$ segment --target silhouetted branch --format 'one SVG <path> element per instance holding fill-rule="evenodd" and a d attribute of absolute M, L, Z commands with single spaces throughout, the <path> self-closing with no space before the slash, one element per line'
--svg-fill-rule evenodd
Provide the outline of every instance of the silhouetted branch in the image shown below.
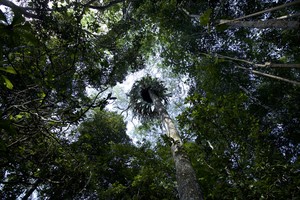
<path fill-rule="evenodd" d="M 19 12 L 24 15 L 24 16 L 28 18 L 41 19 L 39 16 L 32 13 L 28 12 L 28 10 L 33 10 L 32 8 L 22 7 L 17 5 L 10 1 L 6 0 L 1 0 L 0 3 L 0 5 L 3 5 L 8 7 Z"/>

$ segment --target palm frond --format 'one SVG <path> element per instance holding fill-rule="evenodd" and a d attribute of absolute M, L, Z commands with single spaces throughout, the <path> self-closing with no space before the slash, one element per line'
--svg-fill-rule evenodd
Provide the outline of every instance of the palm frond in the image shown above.
<path fill-rule="evenodd" d="M 167 97 L 168 99 L 167 89 L 164 85 L 162 81 L 161 81 L 157 78 L 152 78 L 152 77 L 148 75 L 135 82 L 130 92 L 129 93 L 130 101 L 130 105 L 135 116 L 142 120 L 151 120 L 157 118 L 159 113 L 155 107 L 150 95 L 149 91 L 156 95 L 163 104 L 167 105 L 168 102 Z"/>

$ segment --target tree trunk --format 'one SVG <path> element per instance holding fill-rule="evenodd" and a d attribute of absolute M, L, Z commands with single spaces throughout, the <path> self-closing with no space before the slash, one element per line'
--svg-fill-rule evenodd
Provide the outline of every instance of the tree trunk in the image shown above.
<path fill-rule="evenodd" d="M 183 149 L 181 140 L 177 130 L 174 124 L 164 106 L 160 100 L 158 99 L 156 95 L 149 91 L 152 100 L 161 117 L 167 128 L 167 135 L 170 139 L 172 143 L 171 148 L 172 155 L 175 163 L 176 175 L 178 191 L 181 200 L 201 200 L 203 199 L 201 191 L 197 181 L 195 172 L 188 157 Z"/>
<path fill-rule="evenodd" d="M 295 29 L 299 28 L 299 22 L 297 21 L 291 21 L 283 20 L 273 19 L 262 21 L 244 21 L 226 20 L 222 19 L 218 25 L 225 24 L 229 25 L 229 26 L 234 28 L 238 27 L 251 28 L 258 28 L 262 29 L 267 28 L 278 28 L 291 29 Z"/>

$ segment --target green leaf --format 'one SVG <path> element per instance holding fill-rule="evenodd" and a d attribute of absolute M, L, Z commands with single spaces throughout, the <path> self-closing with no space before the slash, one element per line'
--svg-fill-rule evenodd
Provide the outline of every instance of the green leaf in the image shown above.
<path fill-rule="evenodd" d="M 200 17 L 200 24 L 203 25 L 207 25 L 208 24 L 210 20 L 210 16 L 212 12 L 212 10 L 210 9 L 206 10 Z"/>
<path fill-rule="evenodd" d="M 23 118 L 23 115 L 19 114 L 15 116 L 16 119 L 20 119 Z"/>
<path fill-rule="evenodd" d="M 0 67 L 1 72 L 2 71 L 6 71 L 5 72 L 13 74 L 17 74 L 14 68 L 10 66 L 9 67 L 5 67 L 4 69 L 4 67 Z"/>
<path fill-rule="evenodd" d="M 6 76 L 2 75 L 0 76 L 2 77 L 4 81 L 4 85 L 9 89 L 13 89 L 13 84 L 11 82 Z"/>

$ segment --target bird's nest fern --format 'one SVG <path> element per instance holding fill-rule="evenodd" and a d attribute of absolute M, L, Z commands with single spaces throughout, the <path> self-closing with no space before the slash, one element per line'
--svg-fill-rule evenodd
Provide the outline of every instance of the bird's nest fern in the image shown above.
<path fill-rule="evenodd" d="M 168 96 L 166 87 L 164 87 L 163 82 L 156 78 L 152 78 L 151 76 L 147 75 L 140 80 L 136 81 L 133 86 L 130 92 L 129 91 L 130 102 L 130 106 L 135 116 L 142 120 L 151 120 L 157 118 L 159 114 L 157 109 L 156 109 L 152 99 L 151 99 L 149 91 L 156 95 L 161 102 L 166 105 L 168 102 L 167 100 Z"/>

